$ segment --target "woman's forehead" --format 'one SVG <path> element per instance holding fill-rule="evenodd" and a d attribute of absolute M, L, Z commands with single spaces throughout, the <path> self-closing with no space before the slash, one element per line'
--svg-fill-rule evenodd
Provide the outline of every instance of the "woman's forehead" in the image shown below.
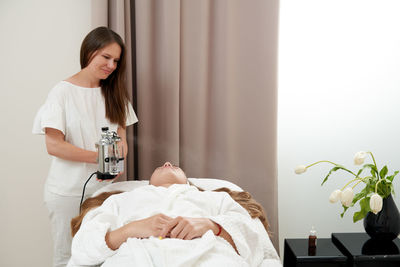
<path fill-rule="evenodd" d="M 119 57 L 121 53 L 121 48 L 118 44 L 114 42 L 107 45 L 100 49 L 99 52 L 104 53 L 106 53 L 115 57 Z"/>

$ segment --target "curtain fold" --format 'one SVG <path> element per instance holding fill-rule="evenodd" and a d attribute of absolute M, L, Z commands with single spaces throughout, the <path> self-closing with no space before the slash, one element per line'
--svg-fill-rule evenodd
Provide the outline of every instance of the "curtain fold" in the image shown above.
<path fill-rule="evenodd" d="M 136 52 L 138 116 L 144 115 L 144 121 L 138 126 L 139 179 L 148 179 L 154 167 L 162 162 L 166 158 L 172 162 L 179 162 L 179 91 L 180 52 L 179 45 L 180 41 L 179 32 L 180 19 L 179 10 L 180 2 L 176 0 L 170 1 L 135 1 L 136 17 Z"/>
<path fill-rule="evenodd" d="M 232 181 L 251 193 L 263 206 L 266 210 L 273 234 L 272 242 L 278 249 L 278 220 L 276 159 L 277 99 L 277 60 L 278 0 L 268 1 L 261 0 L 245 1 L 236 0 L 204 1 L 190 0 L 135 0 L 137 91 L 138 135 L 138 157 L 139 179 L 148 179 L 155 167 L 167 161 L 177 164 L 184 169 L 188 177 L 213 177 Z"/>

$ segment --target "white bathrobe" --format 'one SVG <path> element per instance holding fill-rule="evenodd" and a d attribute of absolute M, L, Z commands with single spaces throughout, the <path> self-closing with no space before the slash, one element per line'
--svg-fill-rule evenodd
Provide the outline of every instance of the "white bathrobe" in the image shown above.
<path fill-rule="evenodd" d="M 134 190 L 109 197 L 102 206 L 91 211 L 85 216 L 80 229 L 72 240 L 72 256 L 68 266 L 83 266 L 100 265 L 105 267 L 146 266 L 218 266 L 223 264 L 227 266 L 281 266 L 279 258 L 269 238 L 260 221 L 251 218 L 246 210 L 237 203 L 226 192 L 199 191 L 196 187 L 184 184 L 175 184 L 167 188 L 148 185 Z M 105 238 L 106 233 L 121 227 L 129 222 L 146 218 L 161 213 L 171 217 L 202 217 L 209 218 L 220 225 L 231 235 L 240 255 L 238 255 L 229 243 L 221 237 L 216 237 L 211 230 L 205 233 L 202 237 L 191 240 L 185 240 L 170 238 L 160 239 L 153 237 L 144 239 L 130 238 L 117 250 L 113 251 L 106 245 Z"/>

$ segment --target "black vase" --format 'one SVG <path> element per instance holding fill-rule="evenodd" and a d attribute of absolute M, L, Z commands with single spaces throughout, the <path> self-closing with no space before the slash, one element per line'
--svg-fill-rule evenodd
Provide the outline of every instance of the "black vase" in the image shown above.
<path fill-rule="evenodd" d="M 362 247 L 362 254 L 365 255 L 397 255 L 400 253 L 398 248 L 394 241 L 388 240 L 381 240 L 373 239 L 371 238 L 364 243 Z"/>
<path fill-rule="evenodd" d="M 383 199 L 383 203 L 382 210 L 376 214 L 369 211 L 363 221 L 364 227 L 366 232 L 372 239 L 386 241 L 395 239 L 399 235 L 400 231 L 400 216 L 399 211 L 391 195 L 390 194 L 387 198 Z"/>

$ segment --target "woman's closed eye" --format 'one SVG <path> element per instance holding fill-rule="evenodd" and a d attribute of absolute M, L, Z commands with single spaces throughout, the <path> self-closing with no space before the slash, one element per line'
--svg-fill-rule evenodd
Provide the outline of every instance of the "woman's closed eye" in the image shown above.
<path fill-rule="evenodd" d="M 104 58 L 108 60 L 112 58 L 111 56 L 107 55 L 102 55 Z M 115 58 L 114 61 L 116 63 L 120 62 L 119 61 L 119 58 Z"/>

